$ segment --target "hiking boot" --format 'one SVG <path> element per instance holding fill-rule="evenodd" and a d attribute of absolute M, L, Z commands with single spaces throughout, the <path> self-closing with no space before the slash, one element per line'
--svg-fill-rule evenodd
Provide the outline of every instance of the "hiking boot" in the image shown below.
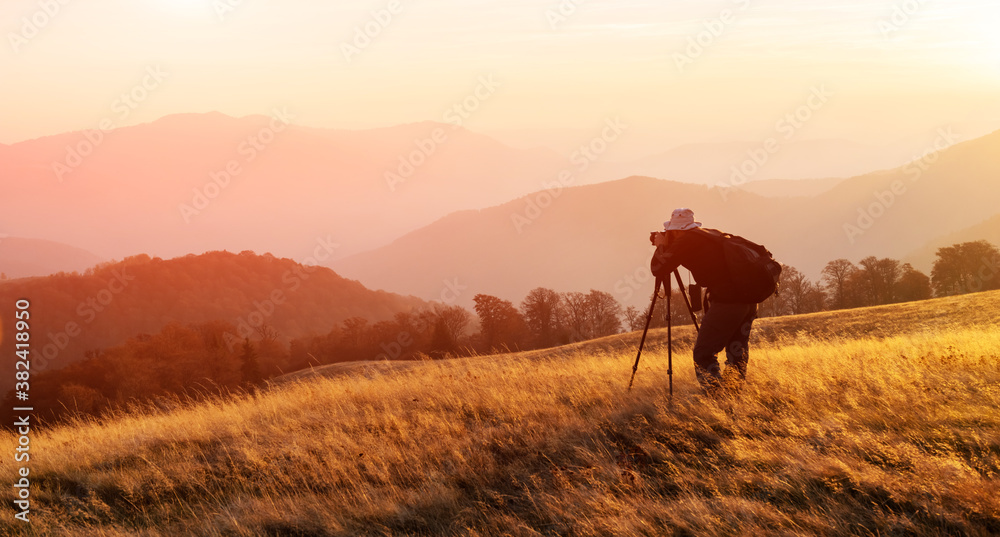
<path fill-rule="evenodd" d="M 727 367 L 723 372 L 721 378 L 721 386 L 725 392 L 731 395 L 737 395 L 742 392 L 745 382 L 744 376 L 734 367 Z"/>
<path fill-rule="evenodd" d="M 701 386 L 706 393 L 711 396 L 717 395 L 722 390 L 722 375 L 718 364 L 712 364 L 707 368 L 695 367 L 696 376 Z"/>

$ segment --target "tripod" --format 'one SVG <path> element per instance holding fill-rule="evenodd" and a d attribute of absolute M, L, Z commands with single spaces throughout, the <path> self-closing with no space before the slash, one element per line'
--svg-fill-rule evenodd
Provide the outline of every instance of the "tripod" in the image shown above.
<path fill-rule="evenodd" d="M 645 324 L 636 359 L 633 367 L 628 389 L 631 390 L 638 367 L 642 351 L 661 286 L 665 283 L 657 277 L 654 291 L 648 311 Z M 672 369 L 672 312 L 671 308 L 672 290 L 672 282 L 668 275 L 666 282 L 668 347 L 668 366 L 669 392 L 671 399 L 673 394 Z M 697 333 L 700 329 L 695 314 L 677 268 L 673 272 Z"/>

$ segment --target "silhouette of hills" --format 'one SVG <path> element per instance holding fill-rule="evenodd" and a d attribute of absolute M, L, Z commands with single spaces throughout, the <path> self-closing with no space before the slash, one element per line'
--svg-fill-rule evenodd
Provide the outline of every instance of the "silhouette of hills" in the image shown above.
<path fill-rule="evenodd" d="M 0 204 L 7 234 L 39 236 L 83 248 L 107 258 L 121 258 L 139 251 L 167 257 L 222 249 L 268 251 L 295 258 L 305 255 L 315 238 L 331 235 L 341 246 L 335 257 L 371 248 L 456 210 L 488 206 L 532 192 L 564 166 L 564 160 L 546 151 L 518 150 L 454 125 L 429 122 L 366 130 L 319 129 L 285 124 L 282 111 L 274 115 L 233 118 L 220 113 L 170 115 L 153 122 L 102 133 L 95 131 L 70 132 L 0 147 L 1 186 L 5 192 Z"/>
<path fill-rule="evenodd" d="M 255 329 L 265 325 L 274 330 L 278 340 L 284 341 L 309 335 L 324 334 L 347 318 L 358 316 L 373 322 L 390 319 L 398 312 L 408 311 L 426 304 L 420 299 L 367 289 L 357 281 L 345 279 L 328 268 L 310 266 L 267 254 L 213 252 L 167 260 L 140 255 L 119 262 L 102 264 L 81 274 L 66 274 L 1 281 L 0 301 L 9 305 L 22 298 L 30 299 L 33 368 L 58 367 L 82 359 L 87 351 L 109 347 L 141 334 L 154 334 L 173 321 L 184 324 L 220 321 L 233 325 L 227 344 L 242 341 L 246 336 L 259 337 Z M 8 345 L 2 349 L 3 364 L 12 364 L 14 346 Z M 3 323 L 3 341 L 13 341 L 13 324 Z"/>
<path fill-rule="evenodd" d="M 11 278 L 53 274 L 59 272 L 67 272 L 82 271 L 102 261 L 99 257 L 90 252 L 67 245 L 45 240 L 13 237 L 0 237 L 0 272 Z"/>
<path fill-rule="evenodd" d="M 826 262 L 842 257 L 857 261 L 869 255 L 901 259 L 933 237 L 963 229 L 1000 213 L 1000 132 L 949 146 L 919 162 L 843 180 L 830 190 L 812 197 L 770 198 L 737 189 L 722 189 L 639 177 L 534 194 L 489 209 L 457 212 L 383 247 L 338 261 L 333 265 L 343 274 L 361 279 L 368 286 L 432 298 L 443 279 L 457 277 L 470 286 L 466 301 L 480 291 L 519 301 L 533 287 L 546 286 L 560 291 L 598 289 L 610 292 L 623 302 L 639 304 L 647 300 L 652 281 L 635 283 L 647 268 L 651 252 L 647 232 L 659 229 L 674 207 L 691 207 L 706 226 L 719 228 L 765 244 L 780 261 L 798 268 L 815 280 Z"/>
<path fill-rule="evenodd" d="M 750 182 L 775 179 L 816 179 L 832 177 L 849 177 L 875 170 L 899 166 L 907 161 L 910 154 L 901 147 L 869 145 L 845 140 L 805 140 L 788 142 L 778 139 L 776 151 L 767 155 L 767 162 L 747 178 Z M 686 182 L 711 185 L 731 182 L 734 167 L 738 168 L 756 151 L 760 151 L 764 144 L 759 142 L 692 143 L 673 148 L 662 153 L 642 158 L 630 163 L 630 173 Z"/>
<path fill-rule="evenodd" d="M 953 233 L 938 237 L 930 241 L 925 245 L 908 255 L 905 260 L 914 266 L 930 275 L 936 255 L 938 249 L 956 244 L 981 240 L 985 240 L 1000 248 L 1000 213 L 988 220 Z"/>
<path fill-rule="evenodd" d="M 750 236 L 777 236 L 780 224 L 774 219 L 745 220 L 720 194 L 706 186 L 666 181 L 644 177 L 634 177 L 617 181 L 566 188 L 553 198 L 553 192 L 532 195 L 484 210 L 456 212 L 424 228 L 411 233 L 381 248 L 334 262 L 337 271 L 361 279 L 374 288 L 401 289 L 417 296 L 436 296 L 444 279 L 456 278 L 470 289 L 460 297 L 460 303 L 469 304 L 476 293 L 487 293 L 519 301 L 533 288 L 541 286 L 561 291 L 584 291 L 594 288 L 611 292 L 620 300 L 628 300 L 639 294 L 648 295 L 653 282 L 632 289 L 625 281 L 648 268 L 650 252 L 648 233 L 661 228 L 675 204 L 696 207 L 701 220 L 722 228 L 742 232 Z M 786 202 L 741 192 L 744 208 L 752 204 L 756 211 L 777 212 Z"/>
<path fill-rule="evenodd" d="M 843 178 L 819 178 L 817 179 L 768 179 L 749 182 L 737 188 L 766 197 L 810 197 L 819 195 L 830 190 L 843 181 Z"/>

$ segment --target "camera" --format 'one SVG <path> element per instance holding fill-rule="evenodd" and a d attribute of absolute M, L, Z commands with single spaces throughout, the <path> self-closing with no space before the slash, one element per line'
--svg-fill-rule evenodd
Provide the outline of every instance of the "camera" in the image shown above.
<path fill-rule="evenodd" d="M 666 232 L 664 231 L 652 231 L 654 232 L 650 232 L 649 239 L 651 244 L 654 245 L 656 244 L 656 239 L 658 235 L 662 235 L 665 239 L 666 237 Z"/>

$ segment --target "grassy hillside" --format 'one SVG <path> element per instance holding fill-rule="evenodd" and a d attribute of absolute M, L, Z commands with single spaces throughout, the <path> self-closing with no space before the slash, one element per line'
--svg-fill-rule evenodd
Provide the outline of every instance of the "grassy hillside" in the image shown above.
<path fill-rule="evenodd" d="M 234 400 L 124 416 L 108 424 L 85 423 L 32 433 L 32 525 L 13 521 L 12 488 L 4 487 L 0 533 L 16 535 L 547 535 L 992 535 L 1000 530 L 1000 331 L 998 326 L 999 292 L 922 303 L 759 321 L 747 390 L 737 399 L 710 400 L 697 393 L 689 354 L 690 330 L 681 331 L 675 359 L 675 396 L 667 398 L 664 332 L 655 332 L 632 392 L 625 391 L 637 333 L 549 351 L 416 364 L 401 369 L 340 366 L 327 377 L 296 378 L 267 391 Z M 13 454 L 16 438 L 0 436 L 0 451 Z M 16 469 L 5 463 L 0 479 L 12 484 Z"/>

